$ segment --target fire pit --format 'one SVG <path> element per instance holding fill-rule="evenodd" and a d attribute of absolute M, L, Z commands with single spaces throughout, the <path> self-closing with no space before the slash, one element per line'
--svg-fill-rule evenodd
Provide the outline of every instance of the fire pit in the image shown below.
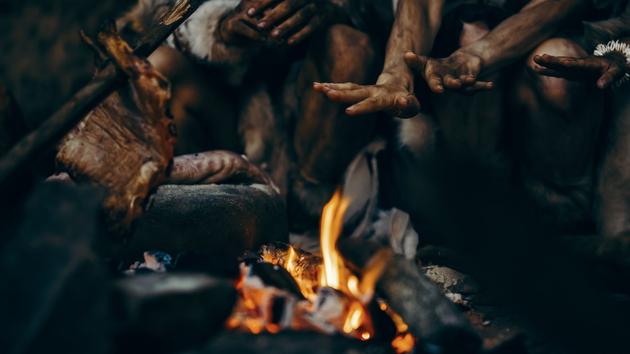
<path fill-rule="evenodd" d="M 228 328 L 242 330 L 257 334 L 265 331 L 271 333 L 287 330 L 310 330 L 332 335 L 339 334 L 364 341 L 376 338 L 376 317 L 382 319 L 388 316 L 389 324 L 395 327 L 392 345 L 398 353 L 412 352 L 416 339 L 408 332 L 408 326 L 396 312 L 390 308 L 384 300 L 374 297 L 376 284 L 391 256 L 391 251 L 381 250 L 369 261 L 364 269 L 353 271 L 338 251 L 336 245 L 342 230 L 344 213 L 350 202 L 338 191 L 324 209 L 321 224 L 321 257 L 289 246 L 284 247 L 264 246 L 258 256 L 241 263 L 241 277 L 237 284 L 239 299 L 232 315 L 227 322 Z M 287 273 L 278 277 L 286 278 L 287 283 L 282 289 L 282 284 L 266 281 L 262 265 L 272 265 L 271 272 Z M 371 314 L 370 307 L 384 313 L 380 316 Z"/>

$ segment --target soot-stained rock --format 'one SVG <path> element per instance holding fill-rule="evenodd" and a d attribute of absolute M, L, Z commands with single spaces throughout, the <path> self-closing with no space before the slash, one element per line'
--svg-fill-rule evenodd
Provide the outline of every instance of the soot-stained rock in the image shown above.
<path fill-rule="evenodd" d="M 124 252 L 126 257 L 137 259 L 145 250 L 158 249 L 174 255 L 193 253 L 199 258 L 205 258 L 211 268 L 236 269 L 238 258 L 247 249 L 252 250 L 264 243 L 275 241 L 287 241 L 288 237 L 286 212 L 284 203 L 271 187 L 262 185 L 166 185 L 158 188 L 157 192 L 151 197 L 146 213 L 138 220 L 133 236 Z"/>
<path fill-rule="evenodd" d="M 109 280 L 100 262 L 94 253 L 92 247 L 100 228 L 101 199 L 98 192 L 91 188 L 70 186 L 58 183 L 48 183 L 38 187 L 26 205 L 25 216 L 17 236 L 7 243 L 0 254 L 0 311 L 2 318 L 0 329 L 0 347 L 3 353 L 37 354 L 42 353 L 92 354 L 109 353 Z"/>
<path fill-rule="evenodd" d="M 115 313 L 117 321 L 116 344 L 118 353 L 137 353 L 141 352 L 164 353 L 193 348 L 204 343 L 214 334 L 222 328 L 225 321 L 230 314 L 236 299 L 236 291 L 232 282 L 211 277 L 201 274 L 161 274 L 155 273 L 124 278 L 115 283 L 113 296 Z"/>

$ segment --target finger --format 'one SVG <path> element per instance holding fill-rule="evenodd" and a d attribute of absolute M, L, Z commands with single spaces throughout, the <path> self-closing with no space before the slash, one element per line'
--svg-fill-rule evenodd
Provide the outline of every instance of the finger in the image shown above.
<path fill-rule="evenodd" d="M 476 76 L 472 75 L 461 75 L 460 77 L 461 83 L 462 81 L 462 86 L 466 87 L 474 85 L 477 81 Z"/>
<path fill-rule="evenodd" d="M 328 90 L 325 94 L 331 101 L 341 103 L 348 103 L 353 104 L 361 101 L 367 99 L 370 95 L 370 91 L 366 88 L 362 88 L 354 90 Z"/>
<path fill-rule="evenodd" d="M 263 35 L 259 32 L 253 28 L 251 28 L 246 22 L 237 21 L 234 25 L 233 30 L 232 28 L 233 33 L 237 34 L 243 37 L 254 41 L 258 41 L 263 39 Z"/>
<path fill-rule="evenodd" d="M 444 80 L 443 78 L 444 85 L 446 88 L 451 89 L 458 89 L 462 88 L 463 84 L 461 80 L 456 78 L 451 75 L 445 75 Z"/>
<path fill-rule="evenodd" d="M 279 24 L 283 20 L 289 17 L 293 13 L 294 1 L 283 1 L 267 12 L 258 23 L 258 28 L 263 29 L 271 28 Z"/>
<path fill-rule="evenodd" d="M 427 83 L 431 91 L 435 93 L 443 93 L 444 91 L 444 84 L 443 84 L 441 76 L 433 74 L 429 74 L 427 77 Z"/>
<path fill-rule="evenodd" d="M 477 81 L 472 85 L 467 87 L 463 90 L 465 93 L 472 94 L 482 91 L 485 91 L 490 90 L 494 88 L 494 83 L 489 81 Z"/>
<path fill-rule="evenodd" d="M 597 87 L 601 89 L 603 89 L 608 88 L 611 84 L 620 79 L 623 77 L 624 73 L 619 67 L 612 67 L 604 73 L 597 81 Z"/>
<path fill-rule="evenodd" d="M 290 45 L 296 45 L 300 43 L 310 36 L 314 31 L 318 28 L 320 21 L 314 18 L 309 24 L 294 34 L 288 39 L 287 43 Z"/>
<path fill-rule="evenodd" d="M 298 11 L 272 30 L 271 35 L 274 38 L 284 38 L 288 33 L 298 32 L 303 29 L 302 25 L 312 18 L 315 12 L 315 5 L 309 4 Z"/>
<path fill-rule="evenodd" d="M 247 14 L 251 17 L 257 16 L 261 13 L 267 8 L 276 3 L 280 2 L 282 0 L 258 0 L 257 2 L 249 6 L 247 10 Z"/>
<path fill-rule="evenodd" d="M 383 100 L 375 97 L 370 97 L 358 103 L 351 106 L 346 109 L 346 114 L 353 116 L 363 115 L 387 110 L 387 108 L 393 108 L 391 107 L 387 107 Z"/>
<path fill-rule="evenodd" d="M 545 54 L 543 56 L 534 56 L 534 62 L 542 66 L 557 70 L 565 68 L 570 69 L 594 69 L 600 66 L 597 62 L 590 62 L 585 59 L 581 58 L 566 57 L 556 56 L 552 56 Z"/>
<path fill-rule="evenodd" d="M 406 52 L 404 55 L 404 59 L 406 63 L 411 69 L 420 74 L 424 72 L 428 58 L 424 56 L 420 56 L 412 52 Z"/>
<path fill-rule="evenodd" d="M 414 95 L 407 95 L 409 96 L 398 97 L 396 100 L 396 106 L 398 110 L 397 114 L 394 114 L 394 116 L 402 118 L 409 118 L 415 116 L 419 112 L 420 108 L 420 103 Z"/>
<path fill-rule="evenodd" d="M 322 92 L 324 90 L 331 90 L 329 89 L 338 90 L 344 90 L 357 89 L 362 87 L 363 86 L 353 83 L 348 82 L 344 83 L 316 83 L 317 86 L 321 88 Z"/>

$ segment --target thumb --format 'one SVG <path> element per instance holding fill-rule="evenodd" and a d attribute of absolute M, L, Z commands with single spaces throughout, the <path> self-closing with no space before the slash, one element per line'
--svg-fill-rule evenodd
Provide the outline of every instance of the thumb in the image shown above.
<path fill-rule="evenodd" d="M 409 93 L 409 95 L 398 97 L 396 100 L 397 114 L 395 115 L 399 118 L 410 118 L 414 116 L 419 112 L 420 108 L 420 104 L 415 95 Z"/>
<path fill-rule="evenodd" d="M 424 56 L 420 56 L 410 51 L 404 54 L 404 59 L 407 65 L 414 71 L 418 73 L 420 73 L 424 72 L 428 59 L 428 58 Z"/>

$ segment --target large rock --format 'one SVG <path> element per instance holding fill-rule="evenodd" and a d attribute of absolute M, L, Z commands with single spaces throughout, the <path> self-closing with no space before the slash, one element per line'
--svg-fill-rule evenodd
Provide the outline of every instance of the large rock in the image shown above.
<path fill-rule="evenodd" d="M 200 254 L 215 266 L 236 268 L 238 257 L 246 250 L 253 250 L 263 243 L 274 241 L 288 241 L 286 209 L 283 202 L 273 188 L 265 185 L 164 185 L 159 188 L 149 201 L 146 213 L 138 220 L 135 231 L 124 254 L 131 259 L 139 259 L 144 251 L 154 249 L 162 250 L 176 256 L 182 253 L 193 253 Z"/>
<path fill-rule="evenodd" d="M 50 183 L 38 187 L 26 205 L 25 216 L 17 237 L 8 242 L 0 254 L 0 312 L 2 319 L 0 326 L 0 352 L 10 354 L 65 353 L 70 354 L 105 354 L 109 352 L 109 279 L 93 249 L 93 243 L 97 240 L 100 228 L 101 200 L 99 193 L 88 187 L 75 187 L 57 183 Z"/>
<path fill-rule="evenodd" d="M 115 312 L 117 320 L 116 340 L 118 353 L 165 353 L 193 348 L 204 343 L 214 334 L 220 330 L 231 312 L 236 299 L 236 290 L 230 281 L 217 279 L 201 274 L 148 274 L 146 275 L 129 277 L 115 282 L 113 295 Z"/>

